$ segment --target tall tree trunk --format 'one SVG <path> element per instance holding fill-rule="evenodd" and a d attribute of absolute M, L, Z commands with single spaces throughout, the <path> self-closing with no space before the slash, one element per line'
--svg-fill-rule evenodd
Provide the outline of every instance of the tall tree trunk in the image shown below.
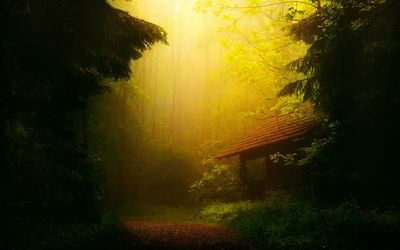
<path fill-rule="evenodd" d="M 173 70 L 172 75 L 173 73 L 172 99 L 170 119 L 170 131 L 169 135 L 173 142 L 175 135 L 176 137 L 176 130 L 175 132 L 177 122 L 176 118 L 177 106 L 177 93 L 179 86 L 178 87 L 179 81 L 179 77 L 180 72 L 178 68 L 179 64 L 181 60 L 181 49 L 182 43 L 181 45 L 182 35 L 182 24 L 183 20 L 181 15 L 179 15 L 179 17 L 175 19 L 175 22 L 178 27 L 177 34 L 175 38 L 176 43 L 177 42 L 172 51 Z"/>
<path fill-rule="evenodd" d="M 152 121 L 152 137 L 154 138 L 156 137 L 156 133 L 157 109 L 158 101 L 157 103 L 158 93 L 158 79 L 159 63 L 160 53 L 159 49 L 157 49 L 156 54 L 156 59 L 154 63 L 155 63 L 155 65 L 154 79 L 153 86 L 153 94 Z"/>
<path fill-rule="evenodd" d="M 207 128 L 208 100 L 208 92 L 207 88 L 208 84 L 208 79 L 207 77 L 209 73 L 210 63 L 210 53 L 209 43 L 205 43 L 206 48 L 205 49 L 205 55 L 204 76 L 202 103 L 203 105 L 202 132 L 202 136 L 201 140 L 204 141 L 206 140 L 208 127 Z M 203 18 L 203 25 L 204 29 L 208 30 L 208 26 L 206 17 L 204 15 Z"/>

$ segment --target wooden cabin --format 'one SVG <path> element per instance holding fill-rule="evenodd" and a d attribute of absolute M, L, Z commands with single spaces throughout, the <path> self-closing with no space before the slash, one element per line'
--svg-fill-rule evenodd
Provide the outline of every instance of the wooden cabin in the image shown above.
<path fill-rule="evenodd" d="M 271 189 L 278 190 L 287 190 L 296 189 L 306 182 L 306 174 L 304 168 L 293 166 L 283 166 L 283 164 L 276 164 L 271 161 L 270 156 L 278 152 L 285 154 L 294 152 L 300 147 L 311 141 L 312 134 L 315 130 L 317 123 L 314 117 L 312 109 L 309 109 L 301 114 L 288 114 L 275 116 L 268 119 L 256 130 L 252 133 L 223 150 L 216 158 L 221 159 L 237 156 L 239 156 L 240 164 L 239 176 L 243 184 L 247 186 L 246 198 L 260 198 L 265 195 L 265 190 Z"/>

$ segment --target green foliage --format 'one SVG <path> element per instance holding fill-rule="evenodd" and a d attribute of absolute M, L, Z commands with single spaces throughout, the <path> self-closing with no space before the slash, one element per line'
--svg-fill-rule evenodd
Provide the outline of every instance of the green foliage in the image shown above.
<path fill-rule="evenodd" d="M 6 200 L 8 205 L 7 210 L 13 213 L 29 214 L 74 216 L 87 218 L 95 214 L 96 201 L 101 195 L 95 182 L 96 176 L 94 167 L 87 153 L 87 117 L 84 111 L 88 98 L 93 95 L 104 92 L 107 88 L 101 83 L 104 78 L 125 78 L 130 76 L 130 61 L 141 56 L 142 52 L 158 41 L 165 41 L 166 34 L 160 27 L 132 17 L 127 13 L 112 8 L 104 1 L 28 1 L 7 1 L 0 3 L 0 19 L 5 28 L 2 34 L 0 50 L 2 54 L 0 76 L 2 83 L 0 98 L 2 102 L 0 113 L 0 173 L 1 179 L 0 196 Z"/>
<path fill-rule="evenodd" d="M 367 210 L 361 208 L 353 202 L 346 202 L 339 206 L 332 208 L 320 208 L 301 202 L 288 199 L 270 201 L 246 202 L 211 205 L 201 212 L 203 217 L 211 221 L 221 223 L 236 231 L 244 237 L 263 249 L 383 249 L 396 249 L 399 243 L 400 223 L 400 214 L 391 211 Z"/>
<path fill-rule="evenodd" d="M 173 145 L 165 144 L 149 140 L 150 135 L 146 133 L 146 129 L 141 121 L 136 107 L 140 105 L 140 93 L 138 83 L 134 80 L 108 83 L 112 92 L 92 97 L 89 108 L 90 112 L 89 117 L 89 147 L 90 153 L 98 158 L 96 165 L 107 180 L 105 187 L 106 206 L 122 208 L 124 203 L 138 202 L 143 203 L 154 203 L 179 204 L 191 201 L 190 200 L 187 190 L 195 175 L 193 164 L 191 163 L 192 153 L 187 149 Z"/>
<path fill-rule="evenodd" d="M 315 141 L 305 152 L 311 156 L 304 158 L 314 169 L 315 182 L 326 187 L 317 186 L 317 190 L 332 192 L 337 194 L 325 196 L 341 196 L 352 192 L 368 204 L 399 205 L 400 201 L 395 191 L 399 189 L 397 178 L 399 172 L 397 155 L 398 147 L 392 144 L 400 138 L 398 127 L 400 126 L 399 77 L 397 66 L 400 53 L 400 33 L 398 28 L 400 20 L 397 14 L 400 9 L 399 1 L 389 0 L 377 1 L 348 0 L 350 1 L 326 1 L 314 14 L 303 20 L 292 24 L 290 30 L 294 38 L 310 45 L 305 56 L 288 64 L 287 69 L 296 71 L 302 77 L 287 84 L 281 91 L 280 95 L 297 95 L 316 104 L 316 109 L 323 112 L 328 118 L 330 123 L 341 124 L 336 135 L 321 137 L 325 139 Z M 330 182 L 329 187 L 323 185 Z M 337 190 L 343 193 L 338 195 Z"/>
<path fill-rule="evenodd" d="M 264 119 L 271 115 L 270 109 L 278 101 L 277 94 L 287 81 L 298 77 L 287 74 L 284 66 L 291 61 L 303 56 L 307 48 L 304 43 L 294 41 L 292 37 L 287 35 L 287 27 L 289 22 L 283 15 L 283 10 L 292 9 L 291 16 L 295 19 L 308 16 L 310 11 L 310 6 L 304 5 L 302 1 L 288 1 L 268 1 L 238 0 L 220 1 L 198 0 L 195 7 L 198 11 L 214 14 L 208 17 L 219 32 L 212 35 L 218 37 L 224 57 L 221 71 L 216 82 L 223 82 L 230 90 L 224 90 L 225 95 L 222 100 L 223 114 L 225 121 L 229 116 L 238 117 L 238 112 L 253 120 Z M 233 109 L 227 105 L 238 105 Z M 235 124 L 243 123 L 233 120 Z M 228 128 L 236 126 L 232 124 Z M 230 99 L 225 99 L 231 95 Z"/>
<path fill-rule="evenodd" d="M 92 0 L 82 1 L 26 0 L 22 1 L 0 1 L 0 21 L 4 27 L 0 41 L 0 77 L 2 81 L 0 93 L 0 198 L 2 205 L 0 209 L 1 230 L 7 231 L 14 227 L 14 221 L 31 221 L 54 220 L 55 224 L 95 221 L 99 219 L 103 195 L 94 161 L 98 158 L 88 154 L 88 126 L 87 103 L 90 96 L 103 93 L 109 89 L 102 84 L 105 78 L 121 79 L 130 77 L 130 61 L 140 57 L 144 51 L 160 40 L 166 42 L 166 33 L 161 27 L 133 17 L 127 13 L 113 8 L 105 1 Z M 4 247 L 1 241 L 0 248 Z"/>
<path fill-rule="evenodd" d="M 207 159 L 202 162 L 203 165 L 208 171 L 204 173 L 201 179 L 197 181 L 191 186 L 189 191 L 194 194 L 196 198 L 200 201 L 231 201 L 236 200 L 240 198 L 243 190 L 243 188 L 237 175 L 233 173 L 228 165 L 219 164 L 213 159 Z"/>
<path fill-rule="evenodd" d="M 310 145 L 299 148 L 295 153 L 287 154 L 281 154 L 280 152 L 270 155 L 272 162 L 276 164 L 282 162 L 284 166 L 292 166 L 305 167 L 313 164 L 316 159 L 320 157 L 324 157 L 323 152 L 333 144 L 336 137 L 337 131 L 339 128 L 338 122 L 335 123 L 325 124 L 329 134 L 322 138 L 314 138 Z"/>
<path fill-rule="evenodd" d="M 237 217 L 238 211 L 246 211 L 256 207 L 260 202 L 244 201 L 233 203 L 214 203 L 206 207 L 201 211 L 200 216 L 205 220 L 210 222 L 228 225 Z"/>
<path fill-rule="evenodd" d="M 289 64 L 288 68 L 293 69 L 307 77 L 290 83 L 281 90 L 281 95 L 296 94 L 302 94 L 304 99 L 314 101 L 318 107 L 330 115 L 332 119 L 340 119 L 349 118 L 348 108 L 359 109 L 364 108 L 370 103 L 379 100 L 379 95 L 387 94 L 384 88 L 391 86 L 396 78 L 392 63 L 399 48 L 396 42 L 398 38 L 398 32 L 395 28 L 398 23 L 398 19 L 394 14 L 394 10 L 399 7 L 397 1 L 377 1 L 373 0 L 365 1 L 353 0 L 349 1 L 337 1 L 329 2 L 311 16 L 302 21 L 294 23 L 291 27 L 291 33 L 295 38 L 311 45 L 304 57 Z M 383 101 L 388 101 L 395 96 L 387 96 Z M 336 63 L 348 61 L 340 66 Z M 386 73 L 378 73 L 383 69 Z M 377 82 L 384 82 L 383 86 Z M 384 58 L 384 54 L 390 57 Z"/>
<path fill-rule="evenodd" d="M 136 101 L 140 93 L 137 89 L 137 83 L 131 80 L 127 81 L 113 82 L 108 81 L 106 86 L 110 88 L 109 92 L 91 98 L 88 107 L 88 136 L 88 148 L 89 154 L 96 158 L 95 166 L 101 174 L 102 178 L 106 180 L 104 187 L 105 191 L 105 201 L 107 206 L 114 208 L 118 206 L 126 197 L 130 190 L 125 184 L 132 180 L 132 175 L 140 170 L 137 161 L 137 156 L 140 150 L 139 146 L 143 139 L 144 135 L 144 130 L 138 120 L 136 111 L 133 107 L 137 105 Z"/>

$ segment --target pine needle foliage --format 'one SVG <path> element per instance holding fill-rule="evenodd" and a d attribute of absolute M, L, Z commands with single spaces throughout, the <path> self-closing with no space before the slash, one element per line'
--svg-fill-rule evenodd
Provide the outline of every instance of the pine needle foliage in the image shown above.
<path fill-rule="evenodd" d="M 131 73 L 130 62 L 139 57 L 156 42 L 166 42 L 166 32 L 159 26 L 131 16 L 127 13 L 113 8 L 104 0 L 26 0 L 10 1 L 0 1 L 0 20 L 2 31 L 0 42 L 0 186 L 1 214 L 5 227 L 13 225 L 13 220 L 20 220 L 26 217 L 48 217 L 63 220 L 90 220 L 98 218 L 102 193 L 97 182 L 96 171 L 87 152 L 86 129 L 86 105 L 89 97 L 108 90 L 103 84 L 105 78 L 120 79 L 129 78 Z"/>
<path fill-rule="evenodd" d="M 322 158 L 314 161 L 315 170 L 325 178 L 321 183 L 330 183 L 328 189 L 335 192 L 339 198 L 344 193 L 357 193 L 362 199 L 375 204 L 399 204 L 399 199 L 395 198 L 395 192 L 399 187 L 395 176 L 399 176 L 397 152 L 398 148 L 400 120 L 400 97 L 398 65 L 398 59 L 400 55 L 400 2 L 393 0 L 342 0 L 338 1 L 322 1 L 322 6 L 316 10 L 314 14 L 304 20 L 294 23 L 289 30 L 294 38 L 309 45 L 306 55 L 302 58 L 291 63 L 286 67 L 290 70 L 295 70 L 306 78 L 288 83 L 280 92 L 280 96 L 291 95 L 303 96 L 304 101 L 311 101 L 315 103 L 316 109 L 326 114 L 330 123 L 339 123 L 339 129 L 333 144 L 322 152 Z"/>

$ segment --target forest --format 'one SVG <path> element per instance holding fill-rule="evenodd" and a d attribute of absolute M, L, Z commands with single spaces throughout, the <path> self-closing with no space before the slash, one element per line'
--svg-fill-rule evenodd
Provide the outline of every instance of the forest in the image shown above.
<path fill-rule="evenodd" d="M 37 0 L 0 0 L 0 19 L 2 30 L 0 43 L 0 250 L 139 249 L 361 249 L 400 249 L 400 167 L 398 153 L 400 149 L 400 76 L 397 61 L 400 57 L 400 0 Z"/>

